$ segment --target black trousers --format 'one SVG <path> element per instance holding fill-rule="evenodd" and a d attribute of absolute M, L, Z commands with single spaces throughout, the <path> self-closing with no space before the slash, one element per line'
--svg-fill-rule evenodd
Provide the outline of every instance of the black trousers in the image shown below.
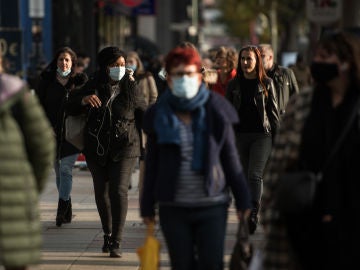
<path fill-rule="evenodd" d="M 103 230 L 105 234 L 111 234 L 114 240 L 121 241 L 122 237 L 122 233 L 126 218 L 128 206 L 128 188 L 132 173 L 137 160 L 135 156 L 134 158 L 124 158 L 121 160 L 116 162 L 112 161 L 108 161 L 105 166 L 101 166 L 95 161 L 91 159 L 87 159 L 88 167 L 92 175 L 95 195 L 95 199 Z"/>

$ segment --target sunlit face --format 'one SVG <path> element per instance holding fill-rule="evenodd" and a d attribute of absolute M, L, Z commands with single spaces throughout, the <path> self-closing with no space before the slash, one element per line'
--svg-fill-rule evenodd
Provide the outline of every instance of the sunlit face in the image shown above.
<path fill-rule="evenodd" d="M 240 57 L 241 69 L 243 72 L 245 77 L 255 77 L 256 75 L 256 56 L 254 52 L 253 51 L 243 50 L 241 53 Z"/>
<path fill-rule="evenodd" d="M 177 79 L 183 76 L 195 77 L 198 79 L 198 83 L 200 87 L 202 76 L 198 69 L 196 65 L 189 65 L 181 64 L 177 66 L 172 68 L 169 74 L 167 74 L 167 80 L 170 87 L 171 88 L 173 87 L 173 83 L 172 81 L 173 79 Z"/>
<path fill-rule="evenodd" d="M 57 67 L 62 71 L 66 71 L 72 68 L 72 59 L 70 54 L 65 52 L 60 54 L 57 60 Z"/>
<path fill-rule="evenodd" d="M 261 48 L 260 46 L 259 50 L 262 58 L 263 64 L 265 70 L 270 70 L 274 63 L 272 51 L 266 48 Z"/>

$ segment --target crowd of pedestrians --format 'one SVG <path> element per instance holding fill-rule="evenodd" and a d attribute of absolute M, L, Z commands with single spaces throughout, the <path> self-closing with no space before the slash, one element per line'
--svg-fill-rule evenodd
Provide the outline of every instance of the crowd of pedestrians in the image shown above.
<path fill-rule="evenodd" d="M 59 227 L 72 221 L 71 191 L 72 187 L 72 170 L 79 153 L 84 153 L 92 177 L 96 204 L 103 232 L 104 240 L 101 251 L 117 258 L 122 257 L 122 234 L 128 209 L 128 190 L 131 186 L 131 176 L 136 165 L 140 163 L 139 197 L 140 215 L 147 226 L 158 220 L 166 242 L 172 269 L 224 269 L 224 245 L 228 211 L 233 199 L 239 221 L 247 224 L 250 234 L 254 234 L 259 226 L 264 226 L 266 243 L 262 253 L 262 269 L 339 269 L 345 265 L 356 265 L 356 246 L 360 237 L 348 228 L 358 224 L 357 211 L 360 206 L 356 195 L 360 145 L 359 136 L 360 117 L 357 113 L 345 140 L 331 164 L 323 171 L 323 166 L 352 113 L 360 110 L 360 42 L 358 37 L 345 32 L 325 33 L 318 43 L 309 66 L 305 65 L 303 56 L 299 54 L 296 64 L 290 68 L 281 66 L 274 61 L 274 52 L 270 44 L 246 45 L 237 50 L 222 46 L 216 51 L 213 61 L 204 61 L 194 44 L 183 42 L 167 53 L 161 66 L 155 73 L 146 70 L 138 53 L 134 51 L 126 52 L 115 46 L 104 47 L 96 56 L 96 72 L 88 70 L 89 58 L 86 54 L 76 53 L 69 47 L 60 48 L 50 63 L 41 73 L 35 89 L 36 96 L 28 96 L 24 85 L 19 79 L 0 73 L 0 144 L 5 147 L 4 135 L 8 124 L 16 133 L 23 132 L 24 136 L 14 136 L 23 149 L 14 150 L 14 158 L 26 152 L 26 157 L 22 159 L 28 171 L 31 191 L 35 205 L 52 161 L 58 193 L 58 207 L 54 224 Z M 312 208 L 294 215 L 284 215 L 275 205 L 277 188 L 281 174 L 301 170 L 322 173 Z M 7 250 L 5 239 L 11 239 L 11 233 L 0 230 L 0 263 L 8 269 L 25 269 L 28 264 L 37 263 L 40 244 L 38 209 L 34 207 L 34 220 L 23 220 L 1 215 L 12 210 L 12 204 L 0 198 L 0 222 L 10 221 L 26 222 L 34 230 L 24 232 L 35 239 L 36 245 L 29 247 L 31 256 L 23 254 L 24 260 L 13 261 L 12 249 Z M 65 122 L 67 117 L 85 115 L 84 148 L 80 150 L 65 139 Z M 9 181 L 3 161 L 8 159 L 0 156 L 0 186 Z M 211 71 L 215 79 L 210 82 L 206 78 L 207 71 Z M 1 189 L 0 193 L 6 196 L 15 189 Z M 15 147 L 13 139 L 6 147 Z"/>

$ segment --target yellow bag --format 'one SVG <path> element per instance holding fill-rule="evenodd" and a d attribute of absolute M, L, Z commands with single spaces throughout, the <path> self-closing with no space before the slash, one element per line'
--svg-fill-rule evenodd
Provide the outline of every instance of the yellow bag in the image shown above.
<path fill-rule="evenodd" d="M 140 266 L 139 270 L 158 270 L 159 268 L 160 256 L 160 242 L 155 238 L 154 233 L 154 223 L 150 223 L 147 227 L 147 233 L 145 241 L 143 246 L 142 246 L 137 249 L 137 253 L 140 260 Z"/>

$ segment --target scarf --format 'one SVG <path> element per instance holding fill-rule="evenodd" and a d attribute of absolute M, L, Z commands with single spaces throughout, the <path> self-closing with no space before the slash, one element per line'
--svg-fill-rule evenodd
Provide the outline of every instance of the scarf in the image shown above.
<path fill-rule="evenodd" d="M 205 116 L 206 118 L 205 104 L 209 97 L 209 93 L 204 84 L 201 84 L 199 91 L 195 97 L 191 99 L 179 98 L 173 95 L 170 89 L 166 90 L 159 99 L 154 121 L 154 128 L 157 135 L 159 145 L 160 144 L 175 144 L 180 145 L 180 121 L 175 114 L 176 111 L 185 112 L 191 112 L 192 116 L 192 130 L 194 135 L 193 150 L 192 169 L 196 171 L 201 171 L 203 168 L 203 162 L 205 154 L 205 139 L 206 125 Z"/>

